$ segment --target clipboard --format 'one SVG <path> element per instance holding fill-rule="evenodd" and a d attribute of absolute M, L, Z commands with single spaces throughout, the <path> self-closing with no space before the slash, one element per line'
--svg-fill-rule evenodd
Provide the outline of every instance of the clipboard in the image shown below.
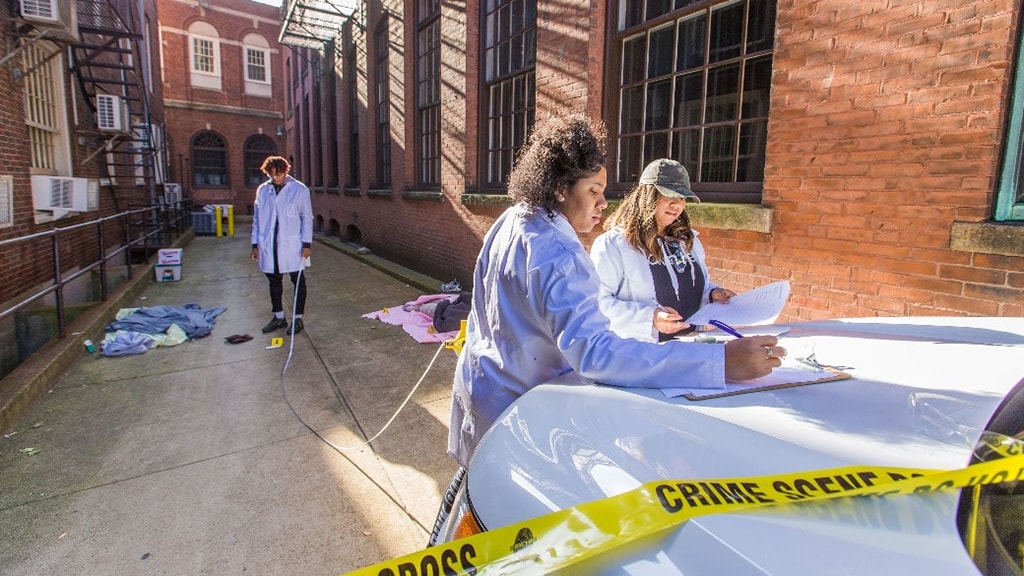
<path fill-rule="evenodd" d="M 851 379 L 852 375 L 846 372 L 828 368 L 823 368 L 820 372 L 812 373 L 791 368 L 781 367 L 775 369 L 769 376 L 741 383 L 727 383 L 724 389 L 689 389 L 680 396 L 692 401 L 697 401 L 746 394 L 768 390 L 774 390 Z M 772 383 L 758 383 L 762 380 L 779 381 Z"/>
<path fill-rule="evenodd" d="M 662 392 L 668 397 L 683 397 L 689 400 L 695 401 L 732 396 L 767 390 L 772 390 L 851 379 L 852 375 L 840 369 L 846 367 L 833 367 L 820 364 L 815 361 L 809 362 L 805 359 L 790 359 L 786 358 L 780 367 L 774 369 L 766 376 L 738 383 L 724 382 L 722 388 L 700 388 L 670 387 L 662 388 Z"/>

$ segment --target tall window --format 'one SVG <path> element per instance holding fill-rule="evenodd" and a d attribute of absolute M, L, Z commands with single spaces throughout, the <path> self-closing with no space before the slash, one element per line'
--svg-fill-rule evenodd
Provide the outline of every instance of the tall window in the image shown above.
<path fill-rule="evenodd" d="M 191 83 L 194 87 L 221 90 L 221 82 L 220 45 L 217 30 L 207 22 L 194 22 L 189 26 L 188 33 L 190 64 L 190 75 Z"/>
<path fill-rule="evenodd" d="M 221 186 L 229 186 L 227 166 L 227 153 L 225 141 L 217 133 L 207 131 L 197 134 L 192 141 L 192 164 L 194 185 L 198 187 Z"/>
<path fill-rule="evenodd" d="M 504 184 L 511 170 L 515 155 L 525 142 L 528 131 L 533 126 L 535 114 L 535 80 L 537 0 L 489 0 L 486 4 L 484 33 L 485 60 L 484 97 L 487 121 L 485 147 L 486 171 L 485 184 L 493 186 Z"/>
<path fill-rule="evenodd" d="M 251 81 L 264 83 L 268 82 L 267 51 L 261 49 L 246 47 L 246 80 Z"/>
<path fill-rule="evenodd" d="M 1008 124 L 1007 138 L 998 192 L 995 217 L 996 221 L 1024 220 L 1024 168 L 1024 49 L 1019 41 L 1013 92 L 1011 101 L 1010 120 Z M 1020 36 L 1024 42 L 1024 32 Z"/>
<path fill-rule="evenodd" d="M 764 170 L 776 0 L 731 0 L 709 3 L 689 0 L 664 1 L 622 0 L 616 37 L 613 45 L 618 53 L 620 85 L 618 96 L 616 183 L 634 184 L 646 163 L 660 157 L 674 158 L 687 167 L 696 192 L 709 191 L 727 195 L 739 192 L 760 193 Z M 688 5 L 703 5 L 697 10 Z"/>
<path fill-rule="evenodd" d="M 261 134 L 255 134 L 246 139 L 243 150 L 245 164 L 244 169 L 246 182 L 246 186 L 257 186 L 267 179 L 260 169 L 263 162 L 267 157 L 277 153 L 275 142 L 268 136 Z"/>
<path fill-rule="evenodd" d="M 390 83 L 388 33 L 386 17 L 376 31 L 374 44 L 375 54 L 374 67 L 376 87 L 376 117 L 378 153 L 377 158 L 377 184 L 383 186 L 390 185 L 391 181 L 390 128 L 390 100 L 389 93 Z"/>
<path fill-rule="evenodd" d="M 214 41 L 208 38 L 192 37 L 193 55 L 193 70 L 197 72 L 209 74 L 214 74 L 216 70 L 216 59 L 214 53 Z"/>
<path fill-rule="evenodd" d="M 346 58 L 346 74 L 348 82 L 349 130 L 350 135 L 349 156 L 349 185 L 356 187 L 360 185 L 359 117 L 359 101 L 357 77 L 357 48 L 353 46 L 349 51 Z"/>
<path fill-rule="evenodd" d="M 62 55 L 59 47 L 47 42 L 26 43 L 24 53 L 25 69 L 32 71 L 24 79 L 24 93 L 25 117 L 30 143 L 32 172 L 36 174 L 71 175 L 69 145 L 65 113 L 63 76 L 61 72 Z"/>
<path fill-rule="evenodd" d="M 419 140 L 418 155 L 418 183 L 427 186 L 440 186 L 440 152 L 441 136 L 440 121 L 441 117 L 440 96 L 440 0 L 418 0 L 417 59 L 417 128 Z"/>

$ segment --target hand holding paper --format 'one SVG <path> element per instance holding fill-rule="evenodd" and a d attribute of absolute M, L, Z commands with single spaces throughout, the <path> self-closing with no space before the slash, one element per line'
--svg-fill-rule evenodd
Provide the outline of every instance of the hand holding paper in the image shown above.
<path fill-rule="evenodd" d="M 735 326 L 746 326 L 773 323 L 781 312 L 788 298 L 790 291 L 790 284 L 786 281 L 779 281 L 733 296 L 727 304 L 713 303 L 706 305 L 685 321 L 692 325 L 707 325 L 714 319 Z"/>

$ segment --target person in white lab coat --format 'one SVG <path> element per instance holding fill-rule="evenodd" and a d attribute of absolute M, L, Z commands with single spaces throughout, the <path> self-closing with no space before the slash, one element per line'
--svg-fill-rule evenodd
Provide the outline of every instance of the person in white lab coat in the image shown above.
<path fill-rule="evenodd" d="M 650 163 L 642 173 L 638 183 L 624 198 L 616 210 L 604 223 L 606 232 L 596 238 L 590 252 L 601 281 L 600 306 L 611 322 L 612 329 L 622 336 L 648 341 L 663 341 L 691 328 L 684 320 L 709 302 L 727 303 L 735 292 L 712 283 L 706 266 L 704 248 L 690 223 L 686 208 L 688 202 L 699 203 L 699 198 L 692 192 L 687 171 L 679 162 L 669 159 L 659 159 Z"/>
<path fill-rule="evenodd" d="M 556 115 L 535 127 L 517 160 L 508 183 L 508 194 L 517 203 L 505 211 L 487 232 L 475 266 L 472 302 L 465 338 L 454 376 L 448 452 L 463 468 L 467 466 L 481 437 L 506 408 L 530 389 L 552 379 L 572 373 L 604 384 L 633 387 L 722 387 L 727 379 L 744 380 L 768 374 L 784 352 L 774 336 L 754 336 L 716 345 L 673 342 L 658 344 L 622 338 L 613 332 L 597 301 L 601 282 L 577 233 L 588 233 L 601 221 L 607 180 L 603 124 L 578 111 Z M 432 543 L 451 508 L 445 496 L 431 538 Z M 453 494 L 463 477 L 461 468 L 448 490 Z"/>
<path fill-rule="evenodd" d="M 303 319 L 307 290 L 307 276 L 300 272 L 311 255 L 313 220 L 309 189 L 304 184 L 289 175 L 290 165 L 286 159 L 280 156 L 268 156 L 260 168 L 270 179 L 257 189 L 252 226 L 250 259 L 258 262 L 260 270 L 268 277 L 273 318 L 261 329 L 264 334 L 288 327 L 282 302 L 283 286 L 283 274 L 289 274 L 296 296 L 293 324 L 287 333 L 294 335 L 302 331 L 304 327 Z"/>

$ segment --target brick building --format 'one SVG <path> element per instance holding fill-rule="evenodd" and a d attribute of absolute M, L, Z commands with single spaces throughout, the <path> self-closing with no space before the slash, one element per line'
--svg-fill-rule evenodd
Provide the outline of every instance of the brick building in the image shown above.
<path fill-rule="evenodd" d="M 265 179 L 258 167 L 266 155 L 285 153 L 283 117 L 281 105 L 285 80 L 277 38 L 281 25 L 280 8 L 247 0 L 160 0 L 159 5 L 163 94 L 167 118 L 172 179 L 182 184 L 194 204 L 231 204 L 240 213 L 250 212 L 256 188 Z"/>
<path fill-rule="evenodd" d="M 100 299 L 103 292 L 125 276 L 125 237 L 134 237 L 126 218 L 99 220 L 137 207 L 152 206 L 162 198 L 163 153 L 161 91 L 151 81 L 157 75 L 153 26 L 157 19 L 155 5 L 127 0 L 40 1 L 1 0 L 0 36 L 4 37 L 3 65 L 0 70 L 0 211 L 0 265 L 6 271 L 0 285 L 0 373 L 5 373 L 49 338 L 55 308 L 59 326 L 64 309 Z M 111 257 L 119 249 L 123 255 L 111 261 L 103 271 L 91 267 L 103 256 Z"/>
<path fill-rule="evenodd" d="M 886 315 L 1024 315 L 1024 200 L 1019 191 L 1024 82 L 1020 82 L 1021 5 L 1011 0 L 904 0 L 886 3 L 827 0 L 602 0 L 594 1 L 498 0 L 454 5 L 433 0 L 392 0 L 351 3 L 339 13 L 336 1 L 296 0 L 282 27 L 286 72 L 292 79 L 285 121 L 295 161 L 313 190 L 318 228 L 439 278 L 457 278 L 468 287 L 481 236 L 508 203 L 504 186 L 515 153 L 535 120 L 561 107 L 576 107 L 606 119 L 609 130 L 609 197 L 628 192 L 646 161 L 665 155 L 685 163 L 703 203 L 688 209 L 706 247 L 713 279 L 740 292 L 776 280 L 789 280 L 793 292 L 781 320 Z"/>

